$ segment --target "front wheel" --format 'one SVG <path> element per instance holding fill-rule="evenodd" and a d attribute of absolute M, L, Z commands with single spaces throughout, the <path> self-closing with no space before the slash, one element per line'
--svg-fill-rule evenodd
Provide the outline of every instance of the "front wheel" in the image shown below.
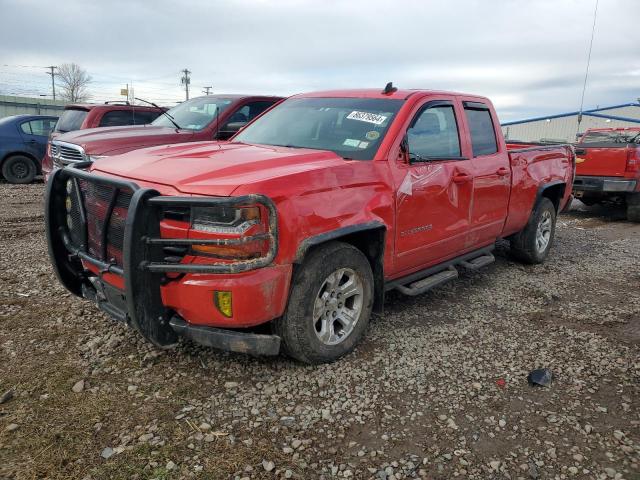
<path fill-rule="evenodd" d="M 548 198 L 542 197 L 536 206 L 525 228 L 511 239 L 511 245 L 512 253 L 520 260 L 526 263 L 535 264 L 543 263 L 549 252 L 554 239 L 556 222 L 556 210 L 554 205 Z"/>
<path fill-rule="evenodd" d="M 5 160 L 2 166 L 2 173 L 4 177 L 9 183 L 18 184 L 24 184 L 31 183 L 34 179 L 37 173 L 36 167 L 34 163 L 30 158 L 23 155 L 15 155 Z"/>
<path fill-rule="evenodd" d="M 282 317 L 274 321 L 274 331 L 281 337 L 283 353 L 304 363 L 316 364 L 332 362 L 352 351 L 363 336 L 369 322 L 373 303 L 373 276 L 369 262 L 362 252 L 349 244 L 338 242 L 333 242 L 319 247 L 311 252 L 295 276 L 286 312 Z"/>

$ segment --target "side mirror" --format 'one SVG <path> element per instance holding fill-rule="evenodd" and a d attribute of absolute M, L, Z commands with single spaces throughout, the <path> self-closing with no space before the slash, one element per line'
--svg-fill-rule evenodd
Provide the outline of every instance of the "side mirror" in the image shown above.
<path fill-rule="evenodd" d="M 400 144 L 399 154 L 399 158 L 403 163 L 410 164 L 409 147 L 408 136 L 409 135 L 405 134 Z"/>
<path fill-rule="evenodd" d="M 248 122 L 229 122 L 221 127 L 216 136 L 217 139 L 225 140 L 229 138 L 235 134 L 239 131 L 245 126 L 246 126 Z"/>

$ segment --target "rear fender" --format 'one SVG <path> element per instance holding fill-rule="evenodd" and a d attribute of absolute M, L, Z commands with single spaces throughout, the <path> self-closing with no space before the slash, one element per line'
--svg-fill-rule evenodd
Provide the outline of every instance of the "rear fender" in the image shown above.
<path fill-rule="evenodd" d="M 566 188 L 566 183 L 561 180 L 556 180 L 539 186 L 536 194 L 536 198 L 533 206 L 533 210 L 537 206 L 541 198 L 545 197 L 550 199 L 556 208 L 556 212 L 558 212 L 565 206 L 561 204 L 565 196 Z"/>

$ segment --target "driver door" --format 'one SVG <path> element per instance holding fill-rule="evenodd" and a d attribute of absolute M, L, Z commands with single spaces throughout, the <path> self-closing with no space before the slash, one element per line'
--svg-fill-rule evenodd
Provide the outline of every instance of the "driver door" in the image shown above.
<path fill-rule="evenodd" d="M 461 123 L 462 113 L 455 102 L 432 100 L 422 104 L 412 118 L 406 131 L 404 160 L 398 163 L 401 173 L 396 190 L 396 270 L 398 274 L 425 268 L 455 256 L 465 248 L 465 241 L 470 225 L 470 216 L 473 187 L 473 178 L 471 162 L 463 153 L 466 146 L 461 140 Z"/>

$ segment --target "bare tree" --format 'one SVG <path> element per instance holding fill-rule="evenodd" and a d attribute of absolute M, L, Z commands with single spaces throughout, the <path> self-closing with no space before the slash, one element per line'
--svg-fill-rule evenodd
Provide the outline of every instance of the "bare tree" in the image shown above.
<path fill-rule="evenodd" d="M 86 101 L 90 97 L 87 88 L 92 79 L 85 70 L 75 63 L 65 64 L 59 66 L 56 75 L 59 81 L 62 93 L 61 97 L 66 100 L 72 102 Z"/>

